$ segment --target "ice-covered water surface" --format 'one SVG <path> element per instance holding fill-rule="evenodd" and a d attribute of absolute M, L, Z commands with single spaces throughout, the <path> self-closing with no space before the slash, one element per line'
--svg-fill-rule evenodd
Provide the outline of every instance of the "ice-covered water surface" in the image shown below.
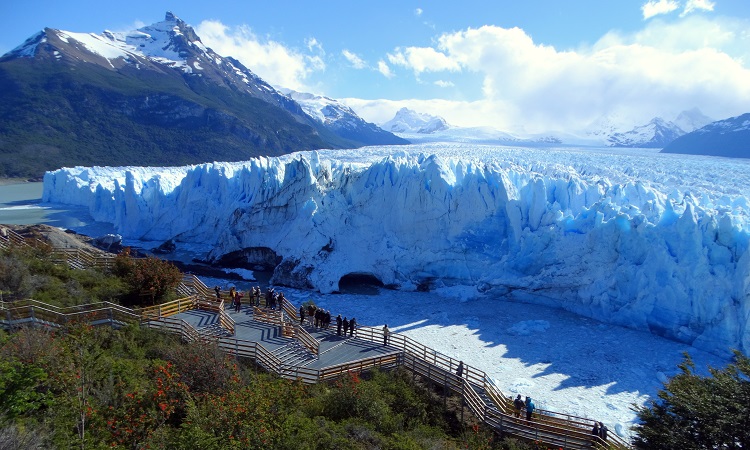
<path fill-rule="evenodd" d="M 217 163 L 177 168 L 79 168 L 58 170 L 45 175 L 44 201 L 86 205 L 96 220 L 112 222 L 126 238 L 212 244 L 211 259 L 246 249 L 245 256 L 277 259 L 275 281 L 327 292 L 337 291 L 340 279 L 347 274 L 369 274 L 387 285 L 406 290 L 469 287 L 474 297 L 499 297 L 551 305 L 607 322 L 650 331 L 723 355 L 731 348 L 750 350 L 750 257 L 748 253 L 748 208 L 750 169 L 748 161 L 660 154 L 646 150 L 615 153 L 608 149 L 537 149 L 455 144 L 429 144 L 404 147 L 372 147 L 348 151 L 301 152 L 280 158 L 257 159 L 242 163 Z"/>

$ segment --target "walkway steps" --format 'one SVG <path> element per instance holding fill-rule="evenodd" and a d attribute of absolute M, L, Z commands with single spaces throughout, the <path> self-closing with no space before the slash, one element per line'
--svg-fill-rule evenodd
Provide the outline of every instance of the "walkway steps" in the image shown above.
<path fill-rule="evenodd" d="M 209 340 L 215 338 L 227 336 L 231 336 L 232 335 L 230 331 L 223 327 L 222 327 L 220 323 L 213 323 L 213 324 L 197 329 L 198 333 L 200 334 L 201 338 Z"/>
<path fill-rule="evenodd" d="M 314 355 L 297 341 L 293 341 L 285 345 L 272 352 L 281 362 L 282 370 L 286 370 L 304 366 L 310 362 L 316 359 Z"/>

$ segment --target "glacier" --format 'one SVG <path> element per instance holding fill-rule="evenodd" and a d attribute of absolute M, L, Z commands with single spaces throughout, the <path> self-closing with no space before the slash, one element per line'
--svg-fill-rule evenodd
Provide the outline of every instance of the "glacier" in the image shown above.
<path fill-rule="evenodd" d="M 348 275 L 370 275 L 390 288 L 406 290 L 469 289 L 475 297 L 493 297 L 557 307 L 609 323 L 649 331 L 726 357 L 733 348 L 750 354 L 750 267 L 748 218 L 750 191 L 750 161 L 694 156 L 661 154 L 643 149 L 518 148 L 472 144 L 434 143 L 421 145 L 367 147 L 355 150 L 324 150 L 232 163 L 218 162 L 172 168 L 118 167 L 64 168 L 44 174 L 43 202 L 85 206 L 95 220 L 112 223 L 124 238 L 211 245 L 207 260 L 217 262 L 230 255 L 243 257 L 249 268 L 263 261 L 275 264 L 272 282 L 329 293 L 338 291 L 341 279 Z"/>

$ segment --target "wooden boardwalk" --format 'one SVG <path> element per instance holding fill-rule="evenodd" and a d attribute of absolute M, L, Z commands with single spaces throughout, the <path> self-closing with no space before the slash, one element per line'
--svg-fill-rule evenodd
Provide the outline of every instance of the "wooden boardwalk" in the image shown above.
<path fill-rule="evenodd" d="M 607 442 L 590 434 L 592 420 L 558 412 L 537 410 L 533 422 L 514 417 L 511 401 L 484 372 L 465 364 L 462 376 L 456 375 L 457 361 L 403 335 L 392 334 L 388 345 L 383 345 L 381 329 L 359 326 L 354 337 L 338 336 L 335 331 L 315 328 L 308 323 L 300 327 L 296 309 L 287 301 L 282 301 L 282 310 L 276 311 L 244 305 L 239 312 L 230 311 L 197 277 L 186 275 L 176 291 L 183 297 L 168 303 L 135 310 L 106 302 L 62 308 L 31 300 L 0 302 L 0 328 L 11 329 L 23 326 L 63 327 L 72 321 L 84 321 L 92 325 L 119 327 L 131 323 L 179 334 L 184 341 L 211 341 L 228 354 L 249 358 L 263 368 L 284 378 L 313 383 L 334 380 L 352 371 L 362 371 L 378 367 L 385 369 L 402 367 L 461 397 L 463 404 L 481 421 L 501 433 L 563 449 L 628 449 L 629 445 L 613 433 Z M 51 249 L 51 257 L 74 268 L 107 268 L 113 263 L 111 256 Z M 32 245 L 11 231 L 0 227 L 0 249 L 17 246 Z"/>
<path fill-rule="evenodd" d="M 368 358 L 400 354 L 401 350 L 393 346 L 388 346 L 355 336 L 349 337 L 338 336 L 334 324 L 328 329 L 315 328 L 306 322 L 303 327 L 319 344 L 319 352 L 316 358 L 311 352 L 309 361 L 299 362 L 298 366 L 314 369 L 322 369 Z M 242 305 L 239 314 L 232 309 L 225 310 L 234 321 L 235 327 L 233 336 L 241 340 L 257 342 L 274 354 L 296 344 L 297 340 L 292 337 L 283 336 L 280 325 L 254 320 L 254 308 Z M 198 330 L 208 327 L 216 327 L 219 323 L 219 316 L 217 312 L 202 310 L 191 310 L 171 316 L 174 318 L 183 320 Z"/>

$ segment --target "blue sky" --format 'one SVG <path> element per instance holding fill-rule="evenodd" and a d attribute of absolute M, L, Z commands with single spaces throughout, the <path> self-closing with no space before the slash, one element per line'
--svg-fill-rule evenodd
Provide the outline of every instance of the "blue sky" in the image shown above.
<path fill-rule="evenodd" d="M 657 115 L 670 120 L 680 111 L 696 107 L 716 120 L 750 111 L 750 3 L 746 0 L 582 0 L 478 1 L 474 0 L 421 2 L 403 1 L 362 2 L 333 0 L 317 2 L 287 1 L 173 2 L 132 0 L 127 2 L 46 1 L 3 3 L 0 9 L 0 53 L 7 52 L 44 27 L 80 32 L 123 31 L 160 21 L 169 10 L 195 28 L 204 43 L 222 55 L 235 57 L 271 84 L 342 99 L 365 118 L 378 123 L 386 121 L 402 106 L 445 117 L 449 123 L 465 126 L 484 125 L 517 132 L 576 129 L 605 117 L 616 122 L 640 124 Z"/>

